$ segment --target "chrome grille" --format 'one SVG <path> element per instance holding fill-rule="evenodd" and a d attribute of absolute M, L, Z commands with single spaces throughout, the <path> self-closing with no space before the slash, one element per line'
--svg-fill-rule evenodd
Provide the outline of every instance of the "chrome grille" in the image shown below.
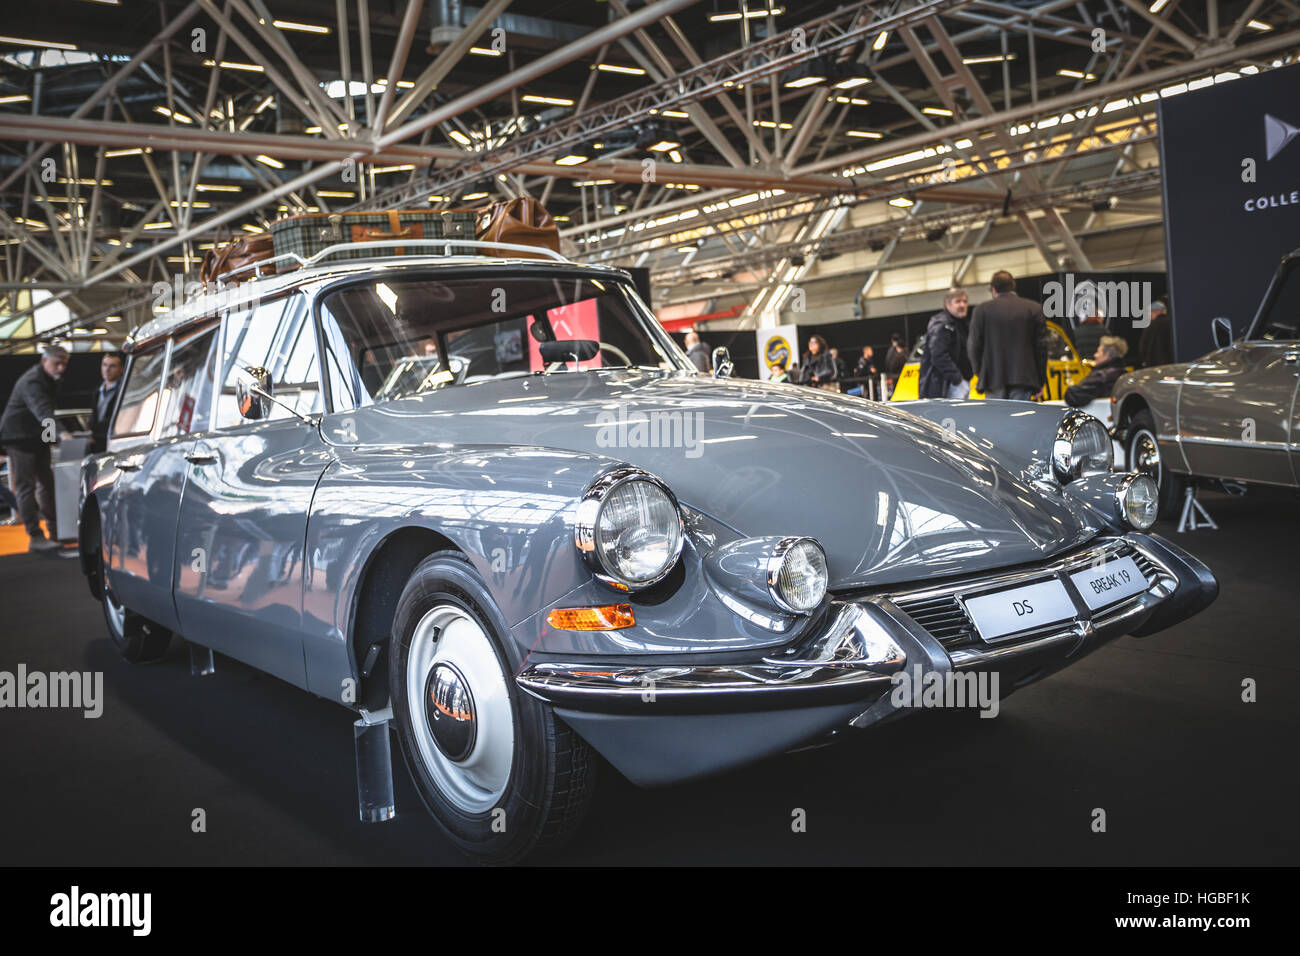
<path fill-rule="evenodd" d="M 924 599 L 902 599 L 896 602 L 899 607 L 946 648 L 962 647 L 977 642 L 976 632 L 972 621 L 952 594 Z"/>
<path fill-rule="evenodd" d="M 956 597 L 958 593 L 970 595 L 983 589 L 981 579 L 966 579 L 946 586 L 930 587 L 893 596 L 894 603 L 920 626 L 937 639 L 945 649 L 951 650 L 981 643 L 975 626 Z M 1150 587 L 1163 573 L 1147 556 L 1126 541 L 1088 550 L 1071 556 L 1055 565 L 1068 573 L 1086 566 L 1102 554 L 1112 557 L 1132 557 Z M 1044 568 L 1026 568 L 1021 575 L 1024 583 L 1045 577 L 1050 571 Z M 1014 583 L 1006 580 L 1006 572 L 999 572 L 989 577 L 1002 579 L 995 584 L 991 580 L 989 585 L 999 589 Z"/>

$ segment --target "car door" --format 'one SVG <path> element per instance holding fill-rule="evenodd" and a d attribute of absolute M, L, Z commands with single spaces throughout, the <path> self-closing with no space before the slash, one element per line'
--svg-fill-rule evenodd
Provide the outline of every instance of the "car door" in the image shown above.
<path fill-rule="evenodd" d="M 170 629 L 179 627 L 172 592 L 178 513 L 196 432 L 205 429 L 212 402 L 212 383 L 217 327 L 214 323 L 133 356 L 109 445 L 116 469 L 103 524 L 109 585 L 122 605 Z"/>
<path fill-rule="evenodd" d="M 1289 486 L 1293 481 L 1290 432 L 1297 381 L 1298 342 L 1245 340 L 1219 350 L 1192 364 L 1184 377 L 1178 405 L 1178 433 L 1190 471 L 1198 475 Z"/>
<path fill-rule="evenodd" d="M 226 316 L 213 430 L 196 443 L 191 471 L 181 501 L 176 573 L 176 603 L 182 632 L 191 639 L 305 688 L 306 684 L 301 631 L 303 551 L 307 519 L 315 487 L 331 457 L 315 426 L 294 415 L 316 416 L 323 410 L 315 335 L 303 295 L 293 293 Z M 273 394 L 285 405 L 275 405 L 265 420 L 244 420 L 236 405 L 236 386 L 250 366 L 270 370 Z"/>

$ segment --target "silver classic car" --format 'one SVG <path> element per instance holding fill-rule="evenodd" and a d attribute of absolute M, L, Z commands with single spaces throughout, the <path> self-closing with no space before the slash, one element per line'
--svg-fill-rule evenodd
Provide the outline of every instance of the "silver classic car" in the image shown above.
<path fill-rule="evenodd" d="M 1194 361 L 1139 370 L 1119 378 L 1111 398 L 1117 436 L 1124 442 L 1127 463 L 1158 480 L 1161 518 L 1172 515 L 1189 480 L 1195 477 L 1221 479 L 1294 487 L 1300 485 L 1300 406 L 1296 406 L 1300 381 L 1300 249 L 1282 259 L 1253 318 L 1237 338 L 1228 318 L 1214 318 L 1212 326 L 1216 350 Z"/>
<path fill-rule="evenodd" d="M 82 566 L 120 652 L 132 662 L 159 658 L 173 633 L 353 709 L 360 726 L 394 728 L 413 781 L 438 826 L 470 856 L 508 862 L 571 834 L 589 802 L 598 767 L 610 766 L 640 785 L 668 785 L 867 728 L 931 703 L 925 688 L 993 674 L 1002 696 L 1075 661 L 1120 635 L 1148 636 L 1182 621 L 1214 600 L 1218 583 L 1203 564 L 1148 530 L 1154 519 L 1156 485 L 1147 475 L 1114 473 L 1105 427 L 1080 412 L 1021 402 L 916 402 L 900 407 L 794 386 L 697 373 L 619 270 L 546 259 L 411 255 L 330 263 L 327 249 L 299 269 L 192 301 L 136 333 L 107 452 L 84 463 L 80 534 Z"/>

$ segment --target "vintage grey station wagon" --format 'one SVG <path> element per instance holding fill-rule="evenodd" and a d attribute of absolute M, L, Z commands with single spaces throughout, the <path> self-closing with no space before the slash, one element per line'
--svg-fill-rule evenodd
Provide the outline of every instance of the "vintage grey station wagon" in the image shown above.
<path fill-rule="evenodd" d="M 644 786 L 710 774 L 904 715 L 919 699 L 896 693 L 900 678 L 997 673 L 1002 695 L 1074 662 L 1119 635 L 1146 636 L 1180 622 L 1212 602 L 1218 585 L 1206 566 L 1148 530 L 1154 518 L 1155 484 L 1146 476 L 1112 473 L 1110 439 L 1095 418 L 1056 407 L 1014 402 L 913 402 L 902 408 L 795 386 L 697 373 L 618 270 L 551 259 L 497 258 L 488 250 L 329 262 L 328 249 L 298 269 L 193 300 L 136 333 L 108 450 L 84 463 L 80 535 L 82 565 L 120 652 L 132 662 L 160 657 L 173 633 L 354 709 L 362 726 L 394 726 L 411 776 L 434 819 L 459 847 L 482 861 L 512 861 L 575 830 L 603 762 Z"/>

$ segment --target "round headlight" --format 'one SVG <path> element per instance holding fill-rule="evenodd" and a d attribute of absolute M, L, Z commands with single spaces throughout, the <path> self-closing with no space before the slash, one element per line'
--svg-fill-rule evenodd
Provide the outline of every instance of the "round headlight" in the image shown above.
<path fill-rule="evenodd" d="M 588 490 L 579 506 L 576 534 L 577 545 L 597 575 L 607 582 L 628 590 L 646 588 L 662 580 L 676 564 L 683 546 L 683 525 L 676 499 L 664 484 L 649 474 L 636 469 L 626 468 L 608 473 L 596 481 Z"/>
<path fill-rule="evenodd" d="M 1074 409 L 1062 419 L 1053 445 L 1052 460 L 1053 470 L 1060 483 L 1066 483 L 1082 476 L 1107 473 L 1111 469 L 1113 453 L 1111 439 L 1104 425 L 1098 419 Z"/>
<path fill-rule="evenodd" d="M 1149 475 L 1142 473 L 1131 473 L 1122 480 L 1117 492 L 1121 512 L 1128 523 L 1137 530 L 1147 530 L 1153 525 L 1156 519 L 1159 506 L 1157 484 Z"/>
<path fill-rule="evenodd" d="M 786 538 L 781 541 L 773 551 L 768 563 L 768 586 L 771 597 L 782 609 L 795 613 L 806 613 L 819 606 L 827 590 L 828 576 L 825 553 L 815 540 L 808 538 Z"/>

